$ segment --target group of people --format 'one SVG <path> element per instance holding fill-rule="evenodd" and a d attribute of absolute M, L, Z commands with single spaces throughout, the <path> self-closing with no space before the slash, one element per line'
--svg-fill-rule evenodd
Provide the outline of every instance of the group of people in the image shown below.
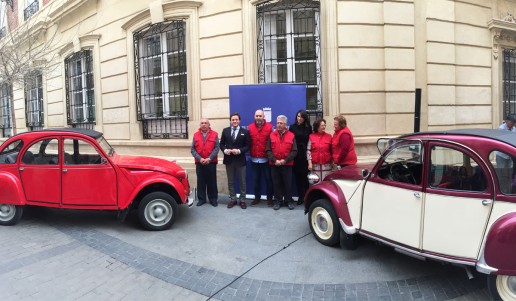
<path fill-rule="evenodd" d="M 263 110 L 256 110 L 253 123 L 246 128 L 240 126 L 241 117 L 237 112 L 230 115 L 231 126 L 223 129 L 220 139 L 217 132 L 211 129 L 209 120 L 205 118 L 201 119 L 199 130 L 194 134 L 191 151 L 196 163 L 198 207 L 208 202 L 214 207 L 218 206 L 218 196 L 216 166 L 218 162 L 217 157 L 219 150 L 223 152 L 223 163 L 226 169 L 229 196 L 228 209 L 238 205 L 243 209 L 248 208 L 245 200 L 246 192 L 246 151 L 250 154 L 250 163 L 253 174 L 254 196 L 251 206 L 257 205 L 261 202 L 262 180 L 264 178 L 267 205 L 277 211 L 283 204 L 292 210 L 296 204 L 292 197 L 292 176 L 295 178 L 298 196 L 298 205 L 303 203 L 303 198 L 309 185 L 307 175 L 310 172 L 316 173 L 321 179 L 336 167 L 356 164 L 357 160 L 353 136 L 347 125 L 346 118 L 342 114 L 334 118 L 334 132 L 333 136 L 326 132 L 326 121 L 322 119 L 315 120 L 312 130 L 306 110 L 299 110 L 296 114 L 296 121 L 288 128 L 288 118 L 284 115 L 277 116 L 275 131 L 272 124 L 266 121 Z M 235 187 L 235 177 L 237 181 L 240 192 L 237 198 Z"/>

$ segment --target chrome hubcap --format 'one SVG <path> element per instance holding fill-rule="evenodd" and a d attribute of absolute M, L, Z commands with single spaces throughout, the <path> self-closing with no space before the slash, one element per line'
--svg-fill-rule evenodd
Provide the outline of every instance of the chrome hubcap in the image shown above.
<path fill-rule="evenodd" d="M 163 199 L 157 199 L 150 202 L 147 206 L 145 211 L 145 215 L 146 219 L 151 225 L 155 226 L 159 226 L 168 223 L 171 219 L 173 214 L 171 205 Z"/>
<path fill-rule="evenodd" d="M 16 210 L 14 205 L 10 205 L 2 204 L 0 206 L 0 220 L 4 221 L 8 221 L 12 219 L 14 217 L 15 213 Z"/>
<path fill-rule="evenodd" d="M 332 236 L 333 232 L 333 222 L 328 212 L 323 208 L 318 207 L 313 210 L 311 215 L 312 221 L 312 226 L 317 235 L 322 239 L 328 239 Z"/>
<path fill-rule="evenodd" d="M 507 284 L 508 288 L 511 293 L 512 294 L 516 295 L 516 276 L 509 276 L 507 280 Z"/>

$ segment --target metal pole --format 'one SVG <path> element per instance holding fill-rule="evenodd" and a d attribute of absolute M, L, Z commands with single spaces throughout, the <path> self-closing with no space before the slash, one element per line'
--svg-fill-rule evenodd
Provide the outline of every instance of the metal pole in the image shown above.
<path fill-rule="evenodd" d="M 421 90 L 420 88 L 416 88 L 415 92 L 415 105 L 414 124 L 414 132 L 419 132 L 420 130 L 420 124 L 421 104 Z"/>

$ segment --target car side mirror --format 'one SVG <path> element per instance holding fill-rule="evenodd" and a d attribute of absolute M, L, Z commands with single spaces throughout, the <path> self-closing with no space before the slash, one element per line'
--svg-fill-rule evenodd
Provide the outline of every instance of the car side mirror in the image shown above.
<path fill-rule="evenodd" d="M 370 176 L 370 171 L 367 169 L 362 169 L 362 177 L 365 179 Z"/>

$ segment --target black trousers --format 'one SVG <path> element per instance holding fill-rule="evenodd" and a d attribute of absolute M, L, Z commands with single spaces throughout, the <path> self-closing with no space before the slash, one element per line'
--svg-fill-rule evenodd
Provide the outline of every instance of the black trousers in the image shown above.
<path fill-rule="evenodd" d="M 293 201 L 292 196 L 292 166 L 284 165 L 280 166 L 276 166 L 272 165 L 271 168 L 271 173 L 273 184 L 274 200 L 281 203 L 283 202 L 286 203 L 290 201 Z"/>
<path fill-rule="evenodd" d="M 216 163 L 212 163 L 205 165 L 196 162 L 197 187 L 197 197 L 199 202 L 206 202 L 206 193 L 208 196 L 209 201 L 218 201 L 218 191 L 217 184 L 216 169 L 217 165 Z"/>

